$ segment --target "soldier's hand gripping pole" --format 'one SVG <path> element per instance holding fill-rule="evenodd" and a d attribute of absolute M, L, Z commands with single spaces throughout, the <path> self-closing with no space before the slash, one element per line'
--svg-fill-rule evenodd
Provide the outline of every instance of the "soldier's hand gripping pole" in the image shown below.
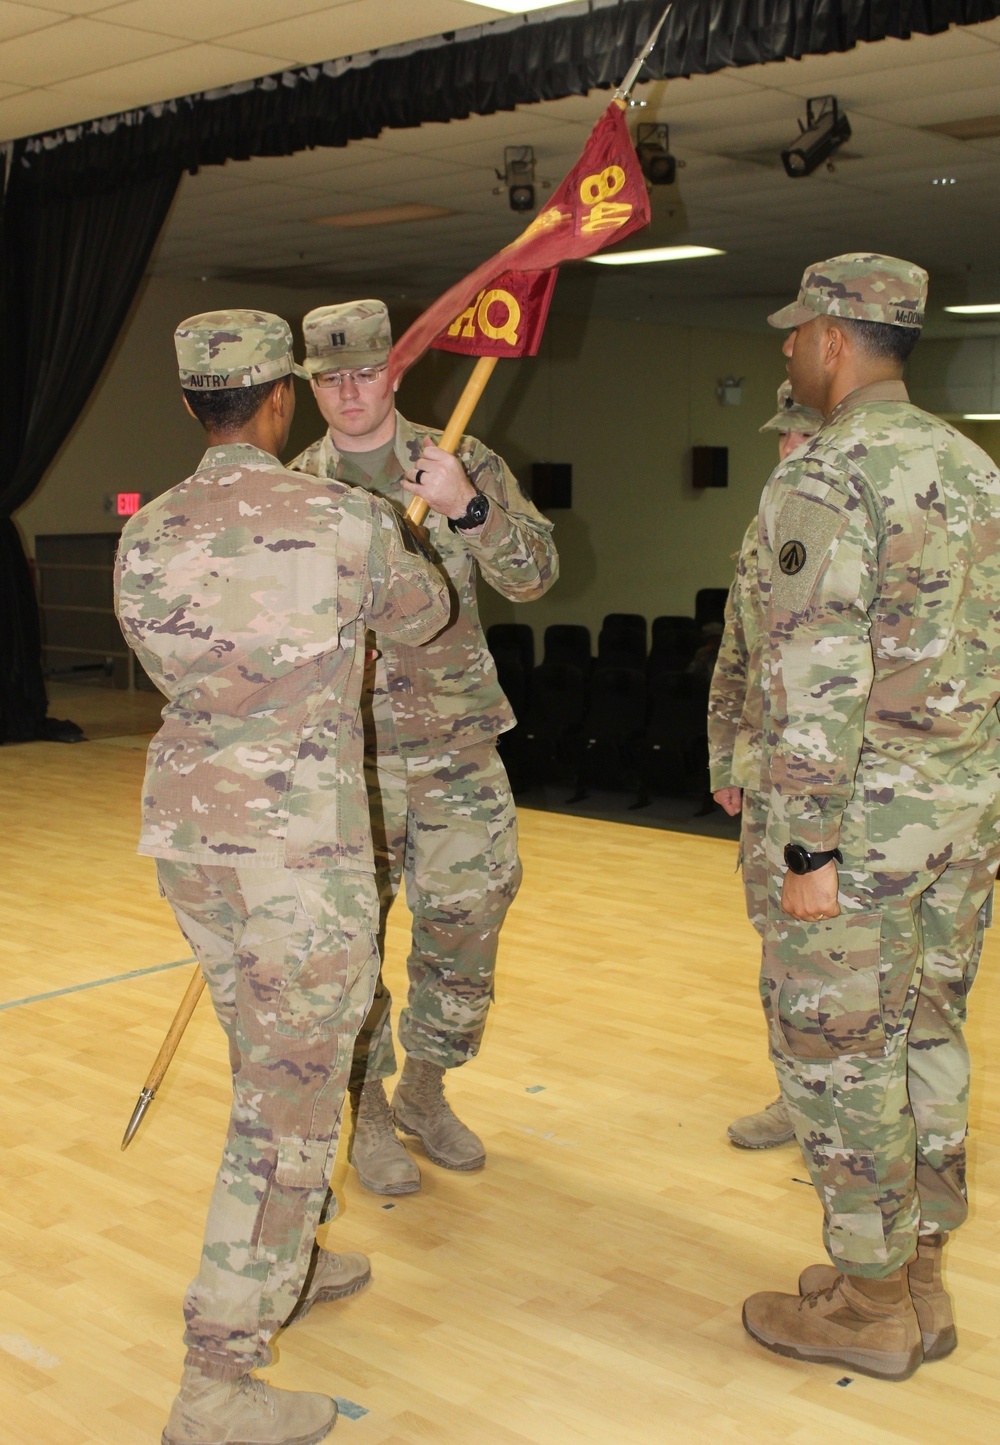
<path fill-rule="evenodd" d="M 485 356 L 479 358 L 454 409 L 438 444 L 442 450 L 454 454 L 497 362 L 497 357 Z M 423 498 L 413 496 L 405 515 L 407 520 L 417 526 L 422 524 L 430 507 Z"/>
<path fill-rule="evenodd" d="M 122 1139 L 121 1150 L 125 1150 L 135 1134 L 162 1081 L 205 986 L 205 978 L 199 965 L 189 984 L 142 1089 Z"/>

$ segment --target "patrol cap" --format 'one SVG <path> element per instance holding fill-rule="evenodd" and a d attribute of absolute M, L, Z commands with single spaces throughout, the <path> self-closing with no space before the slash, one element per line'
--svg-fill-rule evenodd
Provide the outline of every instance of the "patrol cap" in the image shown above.
<path fill-rule="evenodd" d="M 185 320 L 175 329 L 174 338 L 181 384 L 184 389 L 203 391 L 234 389 L 276 381 L 292 373 L 308 380 L 308 373 L 295 363 L 292 354 L 292 335 L 289 325 L 277 315 L 253 310 L 227 310 L 199 314 Z"/>
<path fill-rule="evenodd" d="M 894 257 L 870 253 L 848 253 L 811 265 L 804 273 L 797 301 L 768 316 L 769 324 L 777 328 L 791 328 L 806 324 L 820 314 L 911 328 L 922 328 L 926 301 L 928 274 L 920 266 Z"/>
<path fill-rule="evenodd" d="M 785 380 L 777 390 L 777 412 L 772 418 L 759 428 L 760 433 L 771 431 L 782 433 L 796 432 L 805 435 L 812 435 L 820 429 L 825 419 L 819 411 L 799 405 L 792 397 L 791 381 Z"/>
<path fill-rule="evenodd" d="M 303 318 L 303 332 L 306 352 L 304 364 L 308 372 L 313 375 L 342 368 L 359 368 L 379 366 L 386 362 L 392 345 L 391 327 L 386 306 L 382 301 L 373 298 L 315 308 Z"/>

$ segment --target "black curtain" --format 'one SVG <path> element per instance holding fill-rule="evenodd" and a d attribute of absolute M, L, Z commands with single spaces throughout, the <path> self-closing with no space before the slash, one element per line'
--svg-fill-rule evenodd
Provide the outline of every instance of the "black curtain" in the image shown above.
<path fill-rule="evenodd" d="M 0 743 L 73 734 L 46 720 L 47 704 L 41 670 L 38 610 L 29 569 L 12 515 L 31 495 L 80 414 L 110 354 L 140 282 L 179 181 L 179 168 L 87 193 L 80 184 L 58 187 L 40 186 L 31 170 L 19 163 L 20 145 L 15 151 L 0 216 L 0 404 L 3 444 L 0 448 Z"/>

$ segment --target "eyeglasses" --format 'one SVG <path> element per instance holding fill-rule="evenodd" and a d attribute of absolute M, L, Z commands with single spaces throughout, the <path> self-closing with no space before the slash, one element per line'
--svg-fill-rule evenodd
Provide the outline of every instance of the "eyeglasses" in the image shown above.
<path fill-rule="evenodd" d="M 339 389 L 344 382 L 349 380 L 359 386 L 372 384 L 385 372 L 387 364 L 376 367 L 371 367 L 358 370 L 336 371 L 326 372 L 314 375 L 314 380 L 317 386 L 323 389 Z"/>

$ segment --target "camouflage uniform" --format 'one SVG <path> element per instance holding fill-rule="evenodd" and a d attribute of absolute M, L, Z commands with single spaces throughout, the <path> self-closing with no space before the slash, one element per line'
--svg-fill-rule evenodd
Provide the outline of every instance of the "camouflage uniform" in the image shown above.
<path fill-rule="evenodd" d="M 743 537 L 725 612 L 725 626 L 709 692 L 708 729 L 711 792 L 737 786 L 742 792 L 740 861 L 749 921 L 762 936 L 766 920 L 768 876 L 764 845 L 766 809 L 762 740 L 763 712 L 761 663 L 767 622 L 761 604 L 757 575 L 758 523 L 755 515 Z M 778 387 L 776 414 L 758 429 L 762 432 L 814 434 L 822 424 L 822 414 L 794 403 L 789 381 Z"/>
<path fill-rule="evenodd" d="M 485 524 L 475 533 L 452 532 L 444 515 L 428 515 L 430 548 L 448 576 L 453 596 L 451 624 L 427 646 L 384 645 L 373 670 L 367 764 L 383 924 L 403 875 L 414 920 L 412 950 L 408 959 L 409 999 L 398 1024 L 400 1041 L 408 1055 L 448 1069 L 477 1055 L 491 1001 L 499 931 L 520 882 L 515 810 L 506 773 L 494 746 L 497 736 L 515 725 L 483 635 L 476 600 L 476 566 L 490 585 L 510 600 L 527 601 L 541 596 L 558 576 L 550 522 L 531 506 L 503 461 L 476 439 L 465 437 L 456 452 L 472 484 L 492 502 Z M 424 438 L 439 441 L 440 432 L 410 423 L 397 413 L 395 441 L 380 475 L 369 478 L 337 450 L 328 432 L 290 463 L 295 470 L 373 490 L 403 512 L 410 499 L 399 482 L 422 459 Z M 372 1014 L 360 1037 L 351 1087 L 395 1073 L 389 994 L 380 979 Z"/>
<path fill-rule="evenodd" d="M 759 577 L 768 613 L 764 728 L 770 792 L 766 843 L 772 883 L 760 984 L 775 1063 L 825 1213 L 825 1238 L 832 1261 L 849 1275 L 882 1280 L 901 1268 L 914 1252 L 917 1236 L 950 1231 L 967 1217 L 964 1172 L 969 1060 L 961 1031 L 1000 853 L 1000 681 L 1000 476 L 988 457 L 954 429 L 910 404 L 902 381 L 864 386 L 841 401 L 816 437 L 774 472 L 760 504 Z M 920 325 L 925 274 L 891 258 L 848 255 L 807 271 L 799 302 L 770 319 L 776 325 L 799 326 L 821 311 L 908 326 Z M 789 840 L 811 851 L 842 850 L 838 918 L 801 922 L 781 912 L 781 861 Z"/>
<path fill-rule="evenodd" d="M 187 1363 L 215 1379 L 237 1378 L 270 1359 L 268 1340 L 290 1313 L 301 1292 L 332 1167 L 355 1034 L 370 1004 L 377 968 L 374 866 L 362 765 L 363 733 L 360 711 L 366 627 L 400 644 L 426 642 L 448 619 L 447 589 L 438 571 L 416 554 L 391 510 L 362 492 L 304 479 L 252 444 L 212 446 L 192 476 L 142 509 L 123 530 L 116 571 L 116 608 L 127 641 L 168 701 L 147 758 L 140 852 L 156 857 L 161 886 L 204 970 L 218 1016 L 229 1037 L 235 1100 L 209 1214 L 200 1272 L 185 1298 Z M 182 385 L 193 391 L 252 385 L 279 378 L 291 370 L 289 328 L 267 313 L 233 312 L 193 318 L 177 330 Z"/>

